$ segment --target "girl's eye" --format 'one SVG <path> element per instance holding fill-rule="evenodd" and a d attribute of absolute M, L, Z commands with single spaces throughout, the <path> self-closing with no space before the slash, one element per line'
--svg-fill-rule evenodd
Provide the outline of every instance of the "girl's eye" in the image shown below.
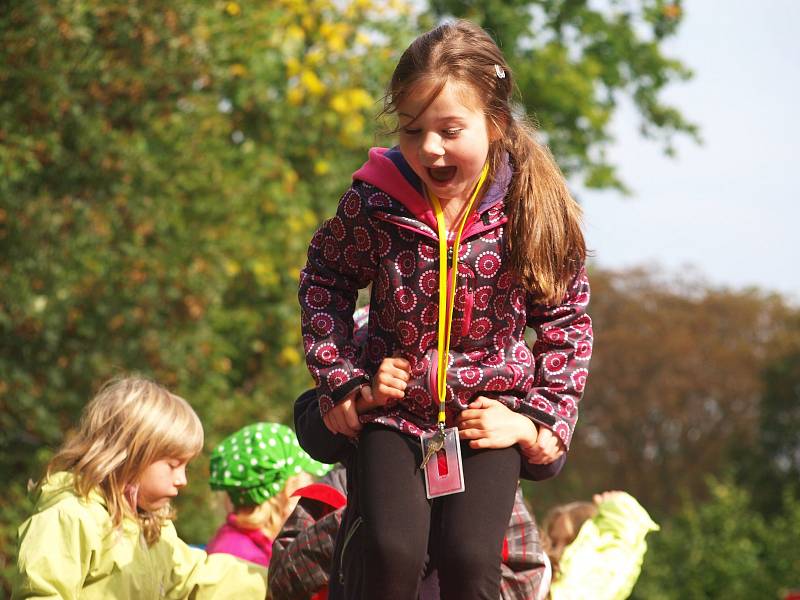
<path fill-rule="evenodd" d="M 460 133 L 462 129 L 456 128 L 445 129 L 444 132 L 445 136 L 451 138 L 457 137 Z"/>
<path fill-rule="evenodd" d="M 402 132 L 406 135 L 412 136 L 418 134 L 420 131 L 420 129 L 408 128 L 401 128 Z"/>

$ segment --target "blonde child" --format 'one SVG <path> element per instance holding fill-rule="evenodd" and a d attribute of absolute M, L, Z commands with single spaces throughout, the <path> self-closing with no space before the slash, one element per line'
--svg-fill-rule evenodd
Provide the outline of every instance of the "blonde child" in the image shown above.
<path fill-rule="evenodd" d="M 467 21 L 447 22 L 417 38 L 401 56 L 388 89 L 386 111 L 398 117 L 399 148 L 371 150 L 368 162 L 356 172 L 334 215 L 313 236 L 299 289 L 306 361 L 317 383 L 317 396 L 325 424 L 332 432 L 358 437 L 357 465 L 363 557 L 348 568 L 355 590 L 345 589 L 345 597 L 415 599 L 430 538 L 443 599 L 498 598 L 502 542 L 514 501 L 521 460 L 517 445 L 501 448 L 461 442 L 462 467 L 453 471 L 466 490 L 428 500 L 421 462 L 420 437 L 458 425 L 458 415 L 481 397 L 495 400 L 534 423 L 537 438 L 525 451 L 529 460 L 550 463 L 567 450 L 577 417 L 577 405 L 585 385 L 592 338 L 591 322 L 585 311 L 589 298 L 580 212 L 549 152 L 536 141 L 534 132 L 518 118 L 512 101 L 513 77 L 500 50 L 487 33 Z M 403 391 L 395 403 L 375 398 L 380 407 L 358 417 L 355 396 L 368 386 L 379 368 L 388 357 L 406 360 L 407 368 L 396 365 L 389 386 Z M 366 349 L 362 354 L 354 338 L 352 317 L 358 290 L 372 283 Z M 527 326 L 536 329 L 537 341 L 530 349 L 523 338 Z"/>
<path fill-rule="evenodd" d="M 196 414 L 185 400 L 153 382 L 136 376 L 109 381 L 84 409 L 78 430 L 51 459 L 38 491 L 34 513 L 19 528 L 18 578 L 12 598 L 108 599 L 266 597 L 266 570 L 228 556 L 210 556 L 180 540 L 171 520 L 170 502 L 187 483 L 186 466 L 203 448 L 203 428 Z"/>
<path fill-rule="evenodd" d="M 592 502 L 578 501 L 556 507 L 549 511 L 542 525 L 543 546 L 550 560 L 552 571 L 552 580 L 549 597 L 553 600 L 623 600 L 629 597 L 638 578 L 647 547 L 645 539 L 648 533 L 660 529 L 647 512 L 631 495 L 620 491 L 611 491 L 594 495 Z"/>
<path fill-rule="evenodd" d="M 299 499 L 291 495 L 298 489 L 312 483 L 312 476 L 323 476 L 331 467 L 313 460 L 300 447 L 292 428 L 276 423 L 256 423 L 245 427 L 225 439 L 212 453 L 210 485 L 212 489 L 226 492 L 227 520 L 218 530 L 205 549 L 210 553 L 227 553 L 268 567 L 272 552 L 272 542 Z"/>

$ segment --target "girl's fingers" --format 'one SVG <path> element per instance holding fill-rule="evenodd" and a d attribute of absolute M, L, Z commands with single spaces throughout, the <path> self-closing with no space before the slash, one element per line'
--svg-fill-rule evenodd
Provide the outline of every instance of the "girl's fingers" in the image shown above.
<path fill-rule="evenodd" d="M 371 387 L 369 385 L 365 385 L 360 388 L 362 398 L 368 403 L 373 403 L 373 395 Z"/>
<path fill-rule="evenodd" d="M 469 428 L 459 429 L 459 438 L 464 439 L 475 440 L 484 438 L 485 434 L 481 430 Z"/>
<path fill-rule="evenodd" d="M 463 419 L 458 422 L 458 426 L 465 429 L 470 429 L 483 430 L 482 424 L 480 420 L 472 419 Z"/>
<path fill-rule="evenodd" d="M 477 419 L 482 415 L 481 409 L 476 409 L 470 408 L 466 409 L 460 413 L 459 417 L 462 421 L 472 419 Z"/>
<path fill-rule="evenodd" d="M 404 391 L 407 387 L 407 380 L 400 377 L 395 377 L 390 380 L 390 384 L 399 390 Z"/>
<path fill-rule="evenodd" d="M 377 388 L 378 393 L 386 397 L 402 399 L 405 395 L 404 391 L 395 387 L 384 384 L 379 384 L 378 389 Z"/>
<path fill-rule="evenodd" d="M 485 409 L 490 407 L 494 401 L 488 398 L 482 396 L 478 396 L 474 401 L 469 404 L 469 409 Z"/>
<path fill-rule="evenodd" d="M 411 368 L 410 364 L 405 358 L 399 357 L 393 357 L 388 359 L 395 368 L 402 371 L 407 374 Z"/>
<path fill-rule="evenodd" d="M 381 373 L 377 376 L 376 380 L 379 384 L 388 386 L 396 388 L 396 389 L 405 390 L 407 386 L 407 380 L 401 377 L 397 377 L 392 375 L 388 373 Z"/>
<path fill-rule="evenodd" d="M 395 365 L 392 370 L 394 376 L 402 379 L 406 382 L 410 377 L 410 365 L 403 359 L 395 359 L 395 361 L 401 360 L 403 361 L 403 365 L 398 365 L 396 361 Z"/>
<path fill-rule="evenodd" d="M 336 415 L 334 412 L 330 412 L 325 415 L 323 420 L 330 431 L 336 434 L 340 433 L 339 425 L 336 419 Z"/>
<path fill-rule="evenodd" d="M 490 440 L 483 438 L 479 438 L 473 440 L 469 442 L 470 447 L 474 449 L 479 449 L 492 448 Z"/>

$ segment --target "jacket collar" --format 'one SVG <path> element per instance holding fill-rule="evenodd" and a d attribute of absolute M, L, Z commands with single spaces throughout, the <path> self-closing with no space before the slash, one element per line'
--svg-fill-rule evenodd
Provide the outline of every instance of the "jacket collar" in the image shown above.
<path fill-rule="evenodd" d="M 373 185 L 404 206 L 411 214 L 436 231 L 436 219 L 429 202 L 425 196 L 423 183 L 404 159 L 398 147 L 388 148 L 375 147 L 370 150 L 367 162 L 353 174 L 353 181 L 361 181 Z M 512 179 L 513 172 L 508 155 L 504 154 L 503 160 L 487 190 L 484 194 L 476 211 L 479 215 L 498 205 L 502 205 Z"/>

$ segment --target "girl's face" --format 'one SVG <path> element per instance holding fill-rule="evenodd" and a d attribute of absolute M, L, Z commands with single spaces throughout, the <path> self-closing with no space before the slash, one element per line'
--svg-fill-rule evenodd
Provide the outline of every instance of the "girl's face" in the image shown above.
<path fill-rule="evenodd" d="M 180 489 L 187 485 L 186 468 L 189 460 L 180 458 L 168 458 L 156 461 L 146 468 L 139 479 L 137 502 L 138 507 L 147 511 L 153 511 L 164 507 L 170 500 L 178 495 Z"/>
<path fill-rule="evenodd" d="M 412 90 L 398 107 L 398 114 L 400 122 L 400 151 L 407 162 L 428 188 L 444 203 L 453 200 L 467 202 L 487 159 L 490 141 L 490 133 L 480 101 L 469 88 L 448 82 L 436 98 L 425 108 L 430 92 L 430 86 L 423 85 L 418 89 Z"/>

